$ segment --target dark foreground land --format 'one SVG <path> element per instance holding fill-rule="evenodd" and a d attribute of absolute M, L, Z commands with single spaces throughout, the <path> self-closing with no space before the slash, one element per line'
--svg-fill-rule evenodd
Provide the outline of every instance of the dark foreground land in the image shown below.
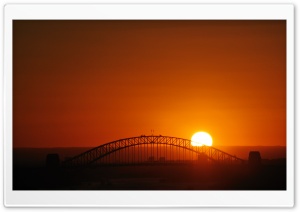
<path fill-rule="evenodd" d="M 73 169 L 37 167 L 32 167 L 14 166 L 13 173 L 13 189 L 16 190 L 286 190 L 286 167 L 285 163 L 276 163 L 272 164 L 264 164 L 257 166 L 251 166 L 247 164 L 239 165 L 196 164 L 175 164 L 153 165 L 119 166 L 93 167 L 82 169 Z"/>

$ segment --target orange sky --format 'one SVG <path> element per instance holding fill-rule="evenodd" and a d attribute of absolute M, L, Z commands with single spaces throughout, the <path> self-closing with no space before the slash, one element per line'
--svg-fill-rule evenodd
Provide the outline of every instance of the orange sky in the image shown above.
<path fill-rule="evenodd" d="M 196 131 L 205 131 L 211 134 L 216 145 L 286 145 L 286 21 L 126 21 L 13 21 L 13 147 L 48 147 L 95 146 L 122 138 L 150 134 L 153 128 L 155 134 L 172 136 L 190 139 Z"/>

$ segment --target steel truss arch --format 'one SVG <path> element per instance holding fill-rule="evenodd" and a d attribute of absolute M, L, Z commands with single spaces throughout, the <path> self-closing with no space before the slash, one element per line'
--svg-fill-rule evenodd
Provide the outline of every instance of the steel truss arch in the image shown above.
<path fill-rule="evenodd" d="M 189 151 L 199 154 L 205 154 L 209 160 L 213 161 L 216 163 L 226 164 L 239 163 L 244 163 L 244 160 L 215 148 L 210 146 L 192 146 L 190 140 L 181 138 L 166 136 L 156 136 L 152 135 L 150 136 L 146 136 L 142 135 L 142 136 L 121 139 L 107 143 L 91 149 L 78 155 L 63 162 L 63 167 L 82 167 L 87 166 L 108 155 L 121 150 L 135 146 L 142 145 L 147 145 L 151 144 L 158 145 L 165 145 L 174 146 L 178 148 L 182 148 Z"/>

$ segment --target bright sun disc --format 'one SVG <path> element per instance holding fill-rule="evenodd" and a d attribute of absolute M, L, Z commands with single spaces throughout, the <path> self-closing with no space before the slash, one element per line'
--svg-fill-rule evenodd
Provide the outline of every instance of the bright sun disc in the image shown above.
<path fill-rule="evenodd" d="M 204 146 L 202 145 L 208 146 L 212 146 L 212 138 L 208 133 L 204 132 L 198 132 L 194 134 L 191 139 L 191 145 L 194 146 Z"/>

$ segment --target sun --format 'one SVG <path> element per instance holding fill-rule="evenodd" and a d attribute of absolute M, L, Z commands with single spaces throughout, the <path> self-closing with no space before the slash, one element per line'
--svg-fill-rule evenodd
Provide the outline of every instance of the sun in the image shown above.
<path fill-rule="evenodd" d="M 194 134 L 191 139 L 191 145 L 194 146 L 212 146 L 212 138 L 209 133 L 203 132 L 198 132 Z"/>

